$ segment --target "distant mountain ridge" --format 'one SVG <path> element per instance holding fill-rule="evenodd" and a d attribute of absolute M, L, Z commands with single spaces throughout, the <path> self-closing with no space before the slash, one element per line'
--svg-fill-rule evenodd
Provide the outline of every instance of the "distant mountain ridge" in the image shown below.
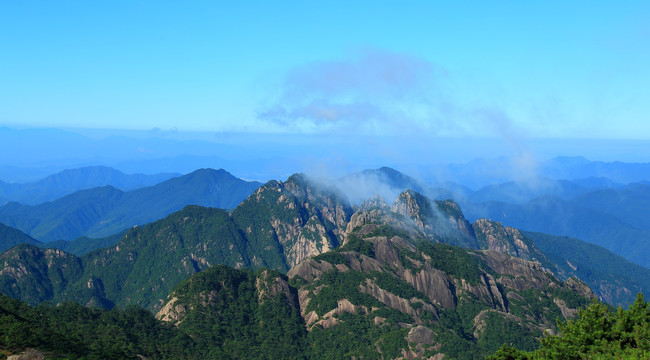
<path fill-rule="evenodd" d="M 569 179 L 567 180 L 595 177 L 599 177 L 606 178 L 614 182 L 627 184 L 646 180 L 650 180 L 650 163 L 629 163 L 618 161 L 609 162 L 599 161 L 592 161 L 580 156 L 571 157 L 565 156 L 559 156 L 541 163 L 540 172 L 546 176 L 558 179 Z"/>
<path fill-rule="evenodd" d="M 81 168 L 65 170 L 46 177 L 38 181 L 27 183 L 8 183 L 0 181 L 0 198 L 24 204 L 33 205 L 54 200 L 77 191 L 110 185 L 123 191 L 128 191 L 153 185 L 181 175 L 177 173 L 162 173 L 153 175 L 137 174 L 126 174 L 118 170 L 104 166 L 91 166 Z"/>
<path fill-rule="evenodd" d="M 580 201 L 563 200 L 552 196 L 544 196 L 522 204 L 511 204 L 493 201 L 478 204 L 464 203 L 464 208 L 470 219 L 486 217 L 520 229 L 535 232 L 541 232 L 558 236 L 568 236 L 601 246 L 634 262 L 650 268 L 650 261 L 648 257 L 650 253 L 650 230 L 641 229 L 631 225 L 625 217 L 620 218 L 607 212 L 607 206 L 603 204 L 595 209 L 580 205 Z M 642 216 L 647 212 L 642 212 L 636 216 Z"/>
<path fill-rule="evenodd" d="M 594 161 L 578 156 L 559 156 L 543 161 L 536 162 L 530 167 L 522 167 L 516 159 L 507 157 L 489 158 L 478 158 L 465 163 L 458 163 L 429 166 L 421 170 L 422 175 L 420 179 L 428 183 L 437 184 L 446 181 L 452 180 L 475 190 L 490 185 L 522 180 L 533 177 L 543 177 L 553 179 L 563 179 L 580 183 L 584 179 L 608 179 L 603 184 L 627 184 L 646 180 L 650 180 L 650 163 L 635 163 Z M 592 180 L 592 184 L 599 183 Z"/>
<path fill-rule="evenodd" d="M 244 181 L 233 176 L 224 170 L 201 169 L 189 174 L 173 178 L 155 185 L 127 192 L 108 186 L 79 191 L 50 202 L 32 206 L 9 202 L 0 208 L 0 222 L 18 229 L 41 241 L 72 240 L 82 236 L 98 238 L 108 236 L 136 225 L 148 223 L 162 218 L 191 204 L 228 209 L 235 207 L 258 187 L 261 183 Z"/>
<path fill-rule="evenodd" d="M 492 201 L 497 201 L 517 204 L 526 202 L 542 196 L 551 194 L 563 199 L 570 199 L 588 193 L 589 189 L 568 180 L 558 180 L 541 177 L 537 177 L 516 181 L 512 181 L 504 183 L 485 186 L 467 196 L 467 200 L 476 203 Z"/>
<path fill-rule="evenodd" d="M 572 318 L 594 295 L 584 283 L 572 278 L 562 282 L 544 267 L 546 260 L 522 234 L 493 222 L 471 227 L 453 201 L 433 201 L 411 190 L 401 193 L 390 207 L 380 200 L 365 202 L 354 211 L 336 189 L 315 182 L 298 173 L 284 182 L 268 181 L 231 213 L 219 209 L 190 206 L 157 222 L 131 229 L 116 245 L 77 257 L 59 250 L 20 245 L 0 254 L 0 291 L 33 304 L 71 300 L 89 306 L 110 307 L 136 304 L 157 312 L 157 317 L 191 333 L 194 340 L 212 342 L 225 352 L 239 351 L 231 336 L 238 333 L 246 339 L 260 339 L 255 323 L 281 335 L 293 334 L 280 345 L 307 343 L 305 353 L 318 358 L 364 356 L 379 351 L 388 357 L 432 357 L 441 352 L 460 359 L 472 359 L 495 351 L 505 341 L 530 350 L 534 339 L 555 328 L 555 318 Z M 216 265 L 254 268 L 271 267 L 288 272 L 289 280 L 273 271 L 249 272 Z M 265 303 L 284 314 L 282 320 L 270 318 L 271 309 L 260 312 Z M 223 348 L 220 343 L 235 346 Z"/>
<path fill-rule="evenodd" d="M 17 245 L 23 244 L 27 244 L 37 246 L 39 246 L 43 244 L 19 230 L 5 225 L 0 222 L 0 252 L 4 252 L 4 251 Z"/>
<path fill-rule="evenodd" d="M 576 239 L 562 236 L 554 236 L 540 233 L 522 232 L 525 236 L 533 241 L 536 247 L 543 252 L 551 264 L 552 270 L 562 278 L 576 276 L 589 285 L 592 290 L 599 294 L 600 298 L 608 303 L 620 306 L 626 306 L 637 293 L 648 293 L 650 286 L 650 269 L 630 262 L 622 257 L 611 252 L 602 247 Z"/>

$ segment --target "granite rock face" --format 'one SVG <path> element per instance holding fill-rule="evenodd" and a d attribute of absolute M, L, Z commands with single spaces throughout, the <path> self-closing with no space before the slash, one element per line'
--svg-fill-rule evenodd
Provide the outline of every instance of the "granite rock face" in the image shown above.
<path fill-rule="evenodd" d="M 352 214 L 352 209 L 346 197 L 335 189 L 316 183 L 304 175 L 297 174 L 290 177 L 286 182 L 272 181 L 259 188 L 235 210 L 234 217 L 249 238 L 255 238 L 255 242 L 267 242 L 271 248 L 280 250 L 288 267 L 293 267 L 305 259 L 333 249 L 338 246 Z"/>
<path fill-rule="evenodd" d="M 489 219 L 479 219 L 471 225 L 476 235 L 479 245 L 483 249 L 492 250 L 528 260 L 533 260 L 541 262 L 548 262 L 547 258 L 540 250 L 536 248 L 532 240 L 528 239 L 520 230 L 510 227 L 504 226 L 500 223 Z"/>
<path fill-rule="evenodd" d="M 562 282 L 538 262 L 524 259 L 493 250 L 478 250 L 452 246 L 418 237 L 419 231 L 403 232 L 404 215 L 390 210 L 385 206 L 370 206 L 353 214 L 344 244 L 338 249 L 306 260 L 290 270 L 288 275 L 298 287 L 301 313 L 310 331 L 333 331 L 338 327 L 345 327 L 351 316 L 360 321 L 366 321 L 380 327 L 397 326 L 405 329 L 404 338 L 409 347 L 402 348 L 402 356 L 408 358 L 428 358 L 445 354 L 445 339 L 449 339 L 449 329 L 441 329 L 442 320 L 457 317 L 472 325 L 465 330 L 472 336 L 476 345 L 482 341 L 484 332 L 496 323 L 508 323 L 522 331 L 541 335 L 545 331 L 556 331 L 556 317 L 572 318 L 577 312 L 577 307 L 588 303 L 594 295 L 587 287 L 576 279 Z M 416 223 L 415 227 L 425 232 L 426 228 Z M 386 224 L 397 224 L 397 230 Z"/>

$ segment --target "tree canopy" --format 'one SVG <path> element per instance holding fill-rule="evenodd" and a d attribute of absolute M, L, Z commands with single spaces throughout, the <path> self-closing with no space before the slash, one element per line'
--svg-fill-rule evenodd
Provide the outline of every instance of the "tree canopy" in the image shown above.
<path fill-rule="evenodd" d="M 543 359 L 559 360 L 608 359 L 645 359 L 650 358 L 650 304 L 644 300 L 643 294 L 639 293 L 633 304 L 626 310 L 620 307 L 616 311 L 612 311 L 608 305 L 595 301 L 589 306 L 579 311 L 578 318 L 558 323 L 559 334 L 548 336 L 540 340 L 540 348 L 532 352 L 524 352 L 504 345 L 494 354 L 487 359 L 492 360 L 519 360 L 528 359 L 532 360 Z"/>

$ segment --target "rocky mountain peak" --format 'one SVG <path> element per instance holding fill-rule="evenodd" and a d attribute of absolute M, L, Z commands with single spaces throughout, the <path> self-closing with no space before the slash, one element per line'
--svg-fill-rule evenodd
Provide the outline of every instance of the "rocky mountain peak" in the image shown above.
<path fill-rule="evenodd" d="M 483 218 L 473 222 L 472 227 L 476 236 L 481 249 L 487 249 L 500 252 L 525 259 L 537 261 L 546 265 L 550 262 L 543 253 L 535 247 L 533 241 L 528 238 L 519 230 L 511 227 L 505 226 L 499 222 Z"/>
<path fill-rule="evenodd" d="M 392 206 L 391 210 L 396 213 L 411 219 L 420 227 L 423 227 L 428 224 L 437 216 L 428 198 L 412 190 L 406 190 L 399 194 Z"/>
<path fill-rule="evenodd" d="M 273 249 L 281 249 L 288 267 L 292 267 L 304 259 L 332 249 L 338 246 L 352 214 L 352 208 L 344 195 L 334 188 L 318 183 L 303 174 L 294 174 L 285 182 L 271 181 L 260 188 L 246 200 L 233 212 L 233 216 L 245 232 L 247 237 L 256 238 L 256 241 L 265 243 Z"/>
<path fill-rule="evenodd" d="M 437 200 L 433 201 L 426 197 L 412 190 L 407 190 L 399 194 L 391 209 L 393 212 L 411 220 L 418 229 L 425 233 L 427 238 L 439 242 L 449 243 L 454 245 L 478 249 L 479 247 L 476 241 L 473 229 L 462 213 L 459 205 L 452 200 Z"/>
<path fill-rule="evenodd" d="M 386 211 L 391 209 L 390 207 L 383 197 L 378 194 L 371 198 L 367 199 L 357 206 L 356 209 L 357 212 L 369 211 L 374 209 L 378 209 Z"/>

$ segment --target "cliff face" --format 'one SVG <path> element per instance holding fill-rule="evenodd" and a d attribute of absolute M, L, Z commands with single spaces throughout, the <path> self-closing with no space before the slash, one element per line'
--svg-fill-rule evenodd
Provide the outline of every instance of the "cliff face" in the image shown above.
<path fill-rule="evenodd" d="M 338 246 L 351 215 L 352 210 L 346 198 L 334 189 L 321 185 L 312 185 L 311 180 L 300 174 L 292 176 L 285 182 L 272 181 L 261 187 L 234 211 L 233 216 L 248 238 L 253 242 L 266 244 L 269 250 L 281 251 L 289 268 L 307 258 L 328 251 Z"/>
<path fill-rule="evenodd" d="M 415 226 L 426 234 L 427 237 L 435 241 L 448 243 L 454 245 L 477 249 L 478 245 L 472 227 L 464 217 L 460 208 L 456 203 L 450 200 L 439 200 L 433 201 L 418 193 L 413 191 L 408 190 L 401 193 L 396 200 L 391 209 L 395 213 L 412 220 Z"/>
<path fill-rule="evenodd" d="M 547 263 L 549 262 L 545 255 L 538 249 L 535 246 L 532 240 L 528 239 L 522 232 L 514 228 L 502 225 L 501 223 L 487 219 L 480 219 L 471 224 L 480 247 L 483 249 L 491 250 L 528 260 L 532 260 Z"/>
<path fill-rule="evenodd" d="M 347 331 L 360 322 L 368 322 L 381 327 L 405 329 L 404 338 L 408 345 L 400 349 L 402 356 L 413 358 L 434 356 L 438 354 L 459 355 L 449 344 L 456 337 L 469 341 L 467 346 L 479 349 L 485 347 L 486 329 L 498 332 L 499 326 L 539 336 L 545 331 L 556 331 L 556 317 L 567 318 L 574 316 L 578 307 L 587 304 L 594 295 L 586 286 L 574 278 L 564 284 L 537 262 L 514 257 L 494 250 L 472 250 L 410 237 L 405 233 L 387 226 L 359 220 L 388 216 L 385 208 L 372 207 L 356 213 L 352 218 L 353 228 L 348 227 L 348 238 L 341 248 L 306 260 L 289 271 L 290 282 L 298 287 L 300 310 L 311 332 Z M 380 334 L 373 340 L 376 345 L 386 341 Z M 395 223 L 400 224 L 400 214 L 395 212 Z M 450 327 L 450 322 L 458 321 L 456 327 Z"/>

